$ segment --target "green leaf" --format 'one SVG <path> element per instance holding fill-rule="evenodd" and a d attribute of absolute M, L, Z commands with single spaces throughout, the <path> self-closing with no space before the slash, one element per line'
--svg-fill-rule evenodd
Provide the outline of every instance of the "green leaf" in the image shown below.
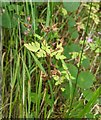
<path fill-rule="evenodd" d="M 66 59 L 66 57 L 60 53 L 57 53 L 55 57 L 56 57 L 57 60 L 62 59 L 60 60 L 65 59 Z"/>
<path fill-rule="evenodd" d="M 61 55 L 60 58 L 60 59 L 64 60 L 62 59 L 66 59 L 67 58 L 63 55 Z"/>
<path fill-rule="evenodd" d="M 83 71 L 79 74 L 78 79 L 78 86 L 83 89 L 87 89 L 91 87 L 92 86 L 94 81 L 95 81 L 95 78 L 93 74 L 88 71 L 84 72 Z"/>
<path fill-rule="evenodd" d="M 1 15 L 0 16 L 0 26 L 7 28 L 11 28 L 11 20 L 10 15 L 6 12 Z"/>
<path fill-rule="evenodd" d="M 73 27 L 76 23 L 73 17 L 70 17 L 68 21 L 68 25 L 69 27 Z"/>
<path fill-rule="evenodd" d="M 77 10 L 80 4 L 80 2 L 63 2 L 64 8 L 69 12 L 73 12 Z"/>
<path fill-rule="evenodd" d="M 56 85 L 61 85 L 64 81 L 64 76 L 58 77 L 60 76 L 54 75 L 53 78 L 55 81 L 55 85 L 58 86 Z"/>
<path fill-rule="evenodd" d="M 86 116 L 86 118 L 93 119 L 91 118 L 96 118 L 94 114 L 92 113 L 87 113 Z"/>
<path fill-rule="evenodd" d="M 50 96 L 47 92 L 45 98 L 45 103 L 48 105 L 52 106 L 53 104 L 52 99 L 51 101 Z"/>
<path fill-rule="evenodd" d="M 11 4 L 9 7 L 9 11 L 10 11 L 14 10 L 18 13 L 22 12 L 23 6 L 19 5 Z"/>
<path fill-rule="evenodd" d="M 83 95 L 88 102 L 91 98 L 93 93 L 93 91 L 92 90 L 88 89 L 83 91 Z"/>
<path fill-rule="evenodd" d="M 13 17 L 11 16 L 6 12 L 1 15 L 0 16 L 0 26 L 4 27 L 5 28 L 13 28 L 17 26 L 17 19 L 16 19 L 14 14 Z"/>
<path fill-rule="evenodd" d="M 31 102 L 35 103 L 37 99 L 38 96 L 39 95 L 33 92 L 31 92 Z"/>
<path fill-rule="evenodd" d="M 68 45 L 64 47 L 64 55 L 69 59 L 72 57 L 70 53 L 73 52 L 80 52 L 81 51 L 81 47 L 77 44 L 70 44 L 72 45 Z"/>
<path fill-rule="evenodd" d="M 40 57 L 46 57 L 46 52 L 44 50 L 40 49 L 38 53 L 37 51 L 37 55 L 40 59 Z"/>
<path fill-rule="evenodd" d="M 57 51 L 52 51 L 54 52 L 51 52 L 50 56 L 52 57 L 58 53 Z"/>
<path fill-rule="evenodd" d="M 69 48 L 70 47 L 66 46 L 64 48 L 64 55 L 68 58 L 70 59 L 71 55 L 69 53 Z"/>
<path fill-rule="evenodd" d="M 73 27 L 68 26 L 68 30 L 70 34 L 70 35 L 75 31 L 77 30 L 75 26 Z"/>
<path fill-rule="evenodd" d="M 101 87 L 99 87 L 92 95 L 91 99 L 89 101 L 82 111 L 80 112 L 78 117 L 81 118 L 85 116 L 85 114 L 89 113 L 91 110 L 91 109 L 94 105 L 99 96 L 100 96 L 101 92 Z"/>
<path fill-rule="evenodd" d="M 15 73 L 11 82 L 11 85 L 12 89 L 13 89 L 16 82 L 17 77 L 19 69 L 20 63 L 20 55 L 19 53 L 18 57 L 15 69 L 14 73 L 15 71 Z"/>
<path fill-rule="evenodd" d="M 101 53 L 101 48 L 97 48 L 95 51 L 95 53 Z"/>
<path fill-rule="evenodd" d="M 81 51 L 81 47 L 77 44 L 72 44 L 68 46 L 69 53 L 70 52 L 80 52 Z"/>
<path fill-rule="evenodd" d="M 78 71 L 77 67 L 72 64 L 66 64 L 69 71 L 70 72 L 72 81 L 75 82 L 75 81 Z"/>
<path fill-rule="evenodd" d="M 83 67 L 86 69 L 87 68 L 90 66 L 90 61 L 87 57 L 86 59 L 83 59 L 81 65 Z"/>
<path fill-rule="evenodd" d="M 66 83 L 64 87 L 65 90 L 62 92 L 63 97 L 67 99 L 67 95 L 69 98 L 70 94 L 70 88 L 69 84 Z"/>
<path fill-rule="evenodd" d="M 33 35 L 40 40 L 44 39 L 42 38 L 44 37 L 39 36 L 41 35 L 35 34 Z"/>
<path fill-rule="evenodd" d="M 22 9 L 25 7 L 22 5 L 16 5 L 16 9 L 15 7 L 16 12 L 20 12 L 19 13 L 23 11 Z"/>
<path fill-rule="evenodd" d="M 34 42 L 27 44 L 24 44 L 24 46 L 29 50 L 33 52 L 37 52 L 40 48 L 40 43 L 36 42 L 34 43 Z"/>
<path fill-rule="evenodd" d="M 43 50 L 49 54 L 50 54 L 50 45 L 49 47 L 47 43 L 43 44 L 43 42 L 41 47 L 42 49 Z"/>
<path fill-rule="evenodd" d="M 56 57 L 57 60 L 59 60 L 61 55 L 61 53 L 57 53 L 55 57 Z"/>
<path fill-rule="evenodd" d="M 77 30 L 75 31 L 71 34 L 72 39 L 75 39 L 79 37 L 78 31 Z"/>
<path fill-rule="evenodd" d="M 4 0 L 0 1 L 0 7 L 1 7 L 9 6 L 10 5 L 10 1 L 8 2 L 7 3 L 6 0 L 4 1 L 6 2 L 2 2 Z"/>
<path fill-rule="evenodd" d="M 46 72 L 44 68 L 41 63 L 33 53 L 31 52 L 32 57 L 34 58 L 35 62 L 40 69 L 41 70 L 46 74 Z"/>
<path fill-rule="evenodd" d="M 62 91 L 62 94 L 66 100 L 68 97 L 70 99 L 71 92 L 70 89 L 70 85 L 67 83 L 65 83 L 64 87 L 64 91 Z M 72 91 L 74 91 L 75 87 L 73 85 L 72 87 Z M 75 95 L 77 94 L 77 90 L 76 88 Z"/>
<path fill-rule="evenodd" d="M 64 16 L 68 15 L 67 14 L 67 13 L 66 9 L 62 8 L 62 10 L 61 10 Z"/>

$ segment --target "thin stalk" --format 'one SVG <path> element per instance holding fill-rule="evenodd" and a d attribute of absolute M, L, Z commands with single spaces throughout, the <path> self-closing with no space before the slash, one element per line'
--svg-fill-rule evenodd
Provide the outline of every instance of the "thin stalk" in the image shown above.
<path fill-rule="evenodd" d="M 11 118 L 11 107 L 12 103 L 11 105 L 12 101 L 12 89 L 11 87 L 11 92 L 10 103 L 10 107 L 9 118 Z M 10 64 L 10 68 L 11 80 L 12 82 L 12 75 L 13 77 L 12 72 L 12 61 Z M 11 50 L 10 54 L 11 52 L 10 57 L 12 57 L 12 48 Z"/>
<path fill-rule="evenodd" d="M 47 14 L 46 23 L 46 27 L 49 26 L 51 13 L 50 8 L 50 2 L 48 0 L 48 2 L 47 5 L 48 3 L 47 10 Z"/>
<path fill-rule="evenodd" d="M 41 110 L 40 109 L 41 98 L 42 94 L 41 96 L 42 86 L 42 77 L 40 75 L 40 79 L 38 89 L 38 102 L 37 100 L 38 104 L 38 116 Z"/>
<path fill-rule="evenodd" d="M 33 7 L 32 1 L 30 1 L 31 8 L 32 18 L 32 25 L 34 25 L 34 27 L 32 26 L 34 29 L 34 33 L 35 35 L 36 25 L 36 18 L 35 20 L 36 16 L 35 18 L 36 14 L 36 10 L 35 1 L 34 4 L 34 10 Z"/>
<path fill-rule="evenodd" d="M 77 86 L 78 78 L 81 66 L 82 58 L 84 51 L 85 44 L 87 31 L 88 31 L 88 26 L 90 19 L 91 10 L 92 6 L 92 1 L 90 4 L 90 8 L 87 22 L 85 33 L 83 38 L 84 38 L 82 49 L 80 57 L 79 67 L 78 68 L 78 72 L 76 77 L 76 81 L 73 93 L 73 95 L 70 105 L 67 115 L 67 117 L 69 117 L 72 107 L 75 95 L 75 91 Z"/>

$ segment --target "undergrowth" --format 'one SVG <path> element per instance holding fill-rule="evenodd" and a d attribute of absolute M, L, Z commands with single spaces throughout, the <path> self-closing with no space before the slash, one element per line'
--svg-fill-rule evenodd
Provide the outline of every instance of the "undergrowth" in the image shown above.
<path fill-rule="evenodd" d="M 101 24 L 100 20 L 101 16 L 101 5 L 98 3 L 81 3 L 77 2 L 58 3 L 53 2 L 43 3 L 25 2 L 9 3 L 11 2 L 6 3 L 2 2 L 2 6 L 0 6 L 0 19 L 3 22 L 0 22 L 0 26 L 2 26 L 2 58 L 1 62 L 2 80 L 2 104 L 0 108 L 2 118 L 67 118 L 100 118 L 101 110 L 101 88 L 100 84 L 101 72 L 101 63 L 100 59 L 101 51 Z"/>

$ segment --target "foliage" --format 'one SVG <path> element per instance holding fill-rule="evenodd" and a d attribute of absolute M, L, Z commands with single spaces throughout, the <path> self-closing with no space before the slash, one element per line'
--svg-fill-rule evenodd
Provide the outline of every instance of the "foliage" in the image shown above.
<path fill-rule="evenodd" d="M 60 3 L 48 2 L 44 4 L 40 2 L 36 3 L 32 2 L 7 3 L 2 3 L 0 17 L 0 25 L 2 28 L 2 72 L 3 76 L 2 85 L 2 105 L 1 109 L 2 113 L 2 118 L 56 118 L 100 118 L 100 105 L 99 100 L 101 96 L 100 77 L 100 69 L 101 35 L 100 26 L 101 26 L 99 10 L 100 11 L 100 3 L 94 3 L 66 2 Z M 88 24 L 87 23 L 88 17 L 89 19 Z"/>

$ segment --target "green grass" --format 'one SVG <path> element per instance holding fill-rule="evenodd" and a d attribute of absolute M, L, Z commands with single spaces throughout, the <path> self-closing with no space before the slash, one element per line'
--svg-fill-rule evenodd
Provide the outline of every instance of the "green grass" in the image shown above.
<path fill-rule="evenodd" d="M 90 10 L 90 3 L 86 4 L 82 3 L 75 11 L 68 11 L 68 7 L 65 8 L 62 3 L 56 3 L 52 2 L 44 3 L 38 3 L 26 2 L 24 3 L 13 3 L 9 4 L 5 3 L 2 7 L 4 8 L 8 15 L 5 16 L 7 20 L 2 22 L 2 57 L 1 61 L 2 81 L 2 104 L 0 107 L 1 116 L 7 118 L 55 118 L 53 119 L 60 118 L 98 118 L 100 111 L 93 107 L 95 106 L 100 107 L 99 100 L 101 96 L 100 77 L 100 62 L 98 54 L 100 54 L 96 50 L 97 48 L 101 49 L 100 44 L 100 38 L 97 33 L 100 29 L 100 24 L 98 11 L 100 5 L 96 3 L 92 3 L 92 7 Z M 82 81 L 86 82 L 83 75 L 81 81 L 82 82 L 81 87 L 78 83 L 78 78 L 81 72 L 86 72 L 84 71 L 89 71 L 95 79 L 92 86 L 88 86 L 88 88 L 82 89 L 83 83 Z M 86 39 L 90 32 L 92 32 L 94 41 L 92 43 L 88 43 Z M 38 51 L 34 52 L 35 40 L 41 45 Z M 87 63 L 82 64 L 83 60 L 89 58 L 91 64 Z M 87 90 L 92 91 L 92 97 L 89 93 L 83 94 Z M 32 43 L 32 48 L 26 46 L 25 44 L 29 45 L 29 43 Z M 13 23 L 13 18 L 11 17 L 16 17 L 15 22 L 17 23 Z M 12 23 L 14 25 L 11 29 L 9 25 Z M 31 28 L 28 28 L 27 24 L 32 25 Z M 88 85 L 90 81 L 94 78 L 87 76 L 92 79 L 88 81 Z M 96 21 L 92 16 L 96 15 Z M 82 38 L 84 32 L 86 33 L 83 39 Z M 23 34 L 27 31 L 30 34 Z M 76 29 L 80 26 L 80 30 Z M 28 17 L 31 19 L 28 22 Z M 89 20 L 87 22 L 86 16 Z M 95 22 L 98 21 L 98 24 Z M 94 27 L 91 25 L 94 24 Z"/>

